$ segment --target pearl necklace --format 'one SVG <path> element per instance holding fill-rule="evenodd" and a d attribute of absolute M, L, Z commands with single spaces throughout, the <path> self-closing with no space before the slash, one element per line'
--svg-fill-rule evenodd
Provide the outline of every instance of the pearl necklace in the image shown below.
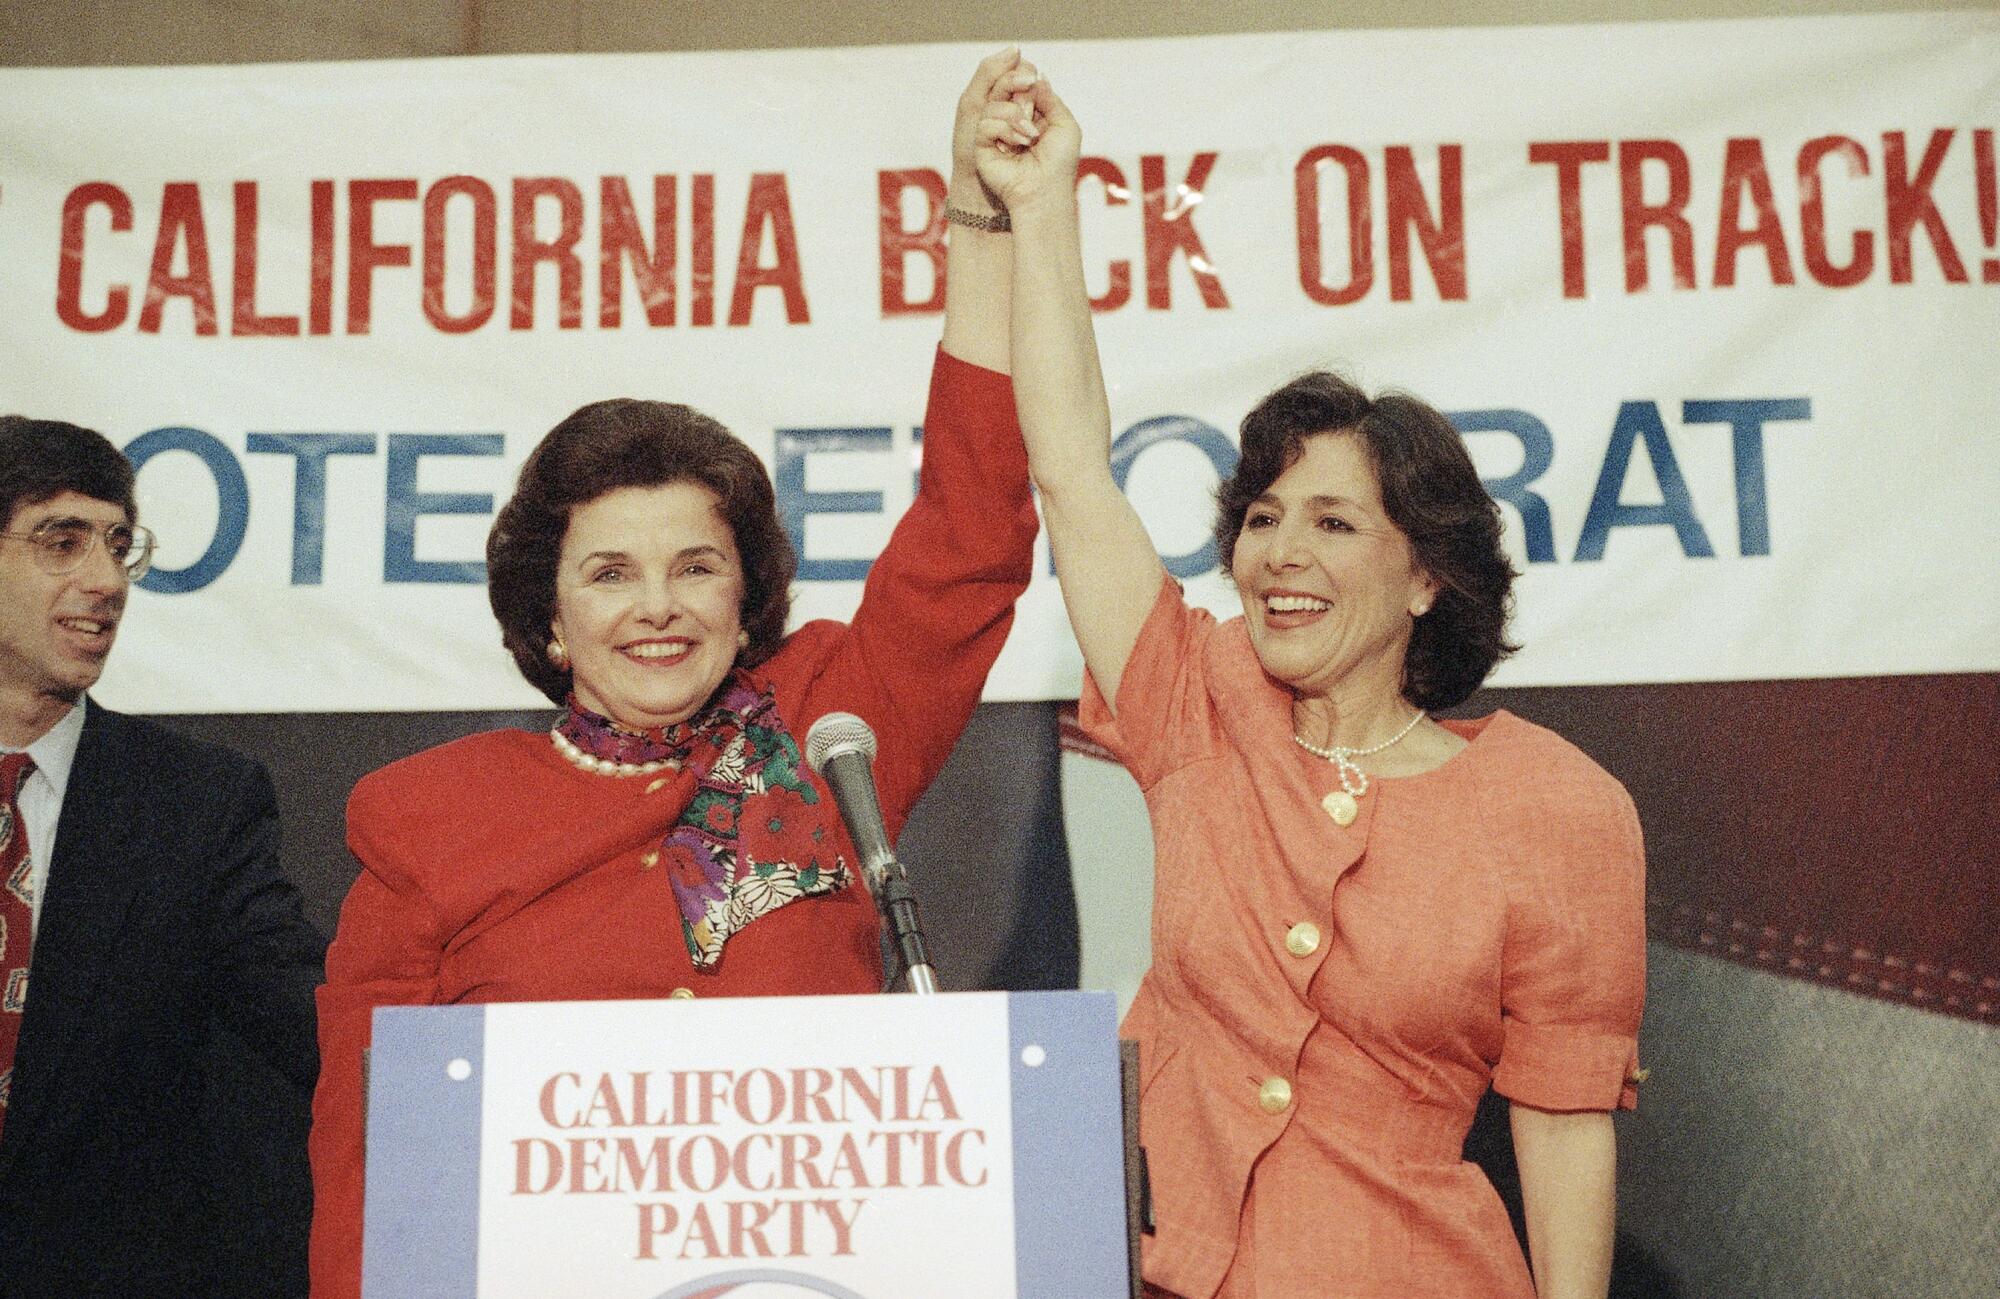
<path fill-rule="evenodd" d="M 598 758 L 584 752 L 556 728 L 551 728 L 550 737 L 558 753 L 573 765 L 592 774 L 620 777 L 632 777 L 648 775 L 667 769 L 680 769 L 680 761 L 672 757 L 634 764 Z"/>
<path fill-rule="evenodd" d="M 1358 814 L 1358 799 L 1368 791 L 1368 776 L 1352 759 L 1386 751 L 1404 739 L 1428 714 L 1419 709 L 1406 725 L 1388 740 L 1366 748 L 1336 745 L 1326 749 L 1315 745 L 1294 733 L 1293 738 L 1301 748 L 1312 754 L 1335 764 L 1341 789 L 1327 796 L 1322 805 L 1340 826 L 1351 824 Z"/>

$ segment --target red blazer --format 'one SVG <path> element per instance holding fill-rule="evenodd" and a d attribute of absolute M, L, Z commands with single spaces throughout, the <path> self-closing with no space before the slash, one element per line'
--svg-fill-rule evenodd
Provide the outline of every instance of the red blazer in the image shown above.
<path fill-rule="evenodd" d="M 322 1064 L 310 1144 L 316 1200 L 311 1247 L 312 1293 L 319 1299 L 349 1299 L 360 1291 L 363 1067 L 372 1011 L 377 1005 L 872 992 L 882 983 L 875 910 L 862 885 L 785 904 L 733 935 L 714 971 L 696 971 L 684 946 L 675 898 L 652 853 L 693 796 L 691 773 L 646 780 L 589 775 L 561 758 L 545 733 L 502 731 L 475 735 L 405 759 L 363 778 L 348 803 L 349 844 L 363 868 L 345 903 L 318 999 Z M 1009 378 L 939 353 L 934 371 L 918 496 L 871 570 L 853 623 L 809 622 L 751 675 L 772 687 L 781 718 L 796 738 L 827 711 L 855 712 L 875 729 L 882 748 L 873 768 L 891 836 L 944 763 L 970 716 L 1011 625 L 1013 603 L 1029 582 L 1036 522 Z M 840 851 L 854 864 L 854 850 L 836 824 Z"/>

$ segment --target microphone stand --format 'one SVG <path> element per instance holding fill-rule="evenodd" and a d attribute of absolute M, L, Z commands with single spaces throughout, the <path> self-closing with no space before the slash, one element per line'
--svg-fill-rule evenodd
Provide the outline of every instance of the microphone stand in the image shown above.
<path fill-rule="evenodd" d="M 939 991 L 935 973 L 930 963 L 918 915 L 917 901 L 889 842 L 870 766 L 876 751 L 875 735 L 864 720 L 851 714 L 835 712 L 822 715 L 809 729 L 804 755 L 809 766 L 827 781 L 856 851 L 863 877 L 889 930 L 894 955 L 907 979 L 910 992 L 928 995 Z M 894 987 L 894 975 L 884 989 Z"/>
<path fill-rule="evenodd" d="M 938 990 L 936 976 L 928 956 L 918 911 L 918 903 L 901 865 L 892 858 L 871 883 L 878 909 L 889 928 L 892 949 L 913 993 L 925 995 L 935 994 Z"/>

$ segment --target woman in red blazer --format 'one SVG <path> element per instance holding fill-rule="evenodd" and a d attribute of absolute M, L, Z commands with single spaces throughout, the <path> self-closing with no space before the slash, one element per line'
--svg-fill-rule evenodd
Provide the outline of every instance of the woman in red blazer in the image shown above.
<path fill-rule="evenodd" d="M 311 1139 L 316 1202 L 311 1259 L 314 1296 L 339 1299 L 359 1293 L 361 1247 L 363 1064 L 373 1008 L 387 1004 L 870 992 L 882 986 L 876 916 L 828 791 L 803 765 L 799 741 L 816 717 L 840 709 L 869 720 L 882 741 L 874 772 L 891 836 L 943 764 L 973 710 L 1029 578 L 1036 521 L 1008 374 L 1009 235 L 973 172 L 973 133 L 986 101 L 1026 91 L 1033 74 L 1010 50 L 985 61 L 960 101 L 955 129 L 946 323 L 931 388 L 918 495 L 871 571 L 852 623 L 813 622 L 785 635 L 795 557 L 777 517 L 770 479 L 754 454 L 714 421 L 685 407 L 631 399 L 594 403 L 562 421 L 531 456 L 488 541 L 489 591 L 505 642 L 525 676 L 564 710 L 549 733 L 498 730 L 406 758 L 362 780 L 348 804 L 349 842 L 363 869 L 344 906 L 319 998 L 322 1068 Z"/>

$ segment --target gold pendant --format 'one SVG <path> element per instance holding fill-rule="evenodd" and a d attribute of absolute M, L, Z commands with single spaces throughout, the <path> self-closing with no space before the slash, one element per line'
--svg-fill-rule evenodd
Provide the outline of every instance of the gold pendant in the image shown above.
<path fill-rule="evenodd" d="M 1322 799 L 1322 807 L 1338 826 L 1346 827 L 1352 824 L 1358 816 L 1359 806 L 1355 796 L 1343 790 L 1334 790 Z"/>

